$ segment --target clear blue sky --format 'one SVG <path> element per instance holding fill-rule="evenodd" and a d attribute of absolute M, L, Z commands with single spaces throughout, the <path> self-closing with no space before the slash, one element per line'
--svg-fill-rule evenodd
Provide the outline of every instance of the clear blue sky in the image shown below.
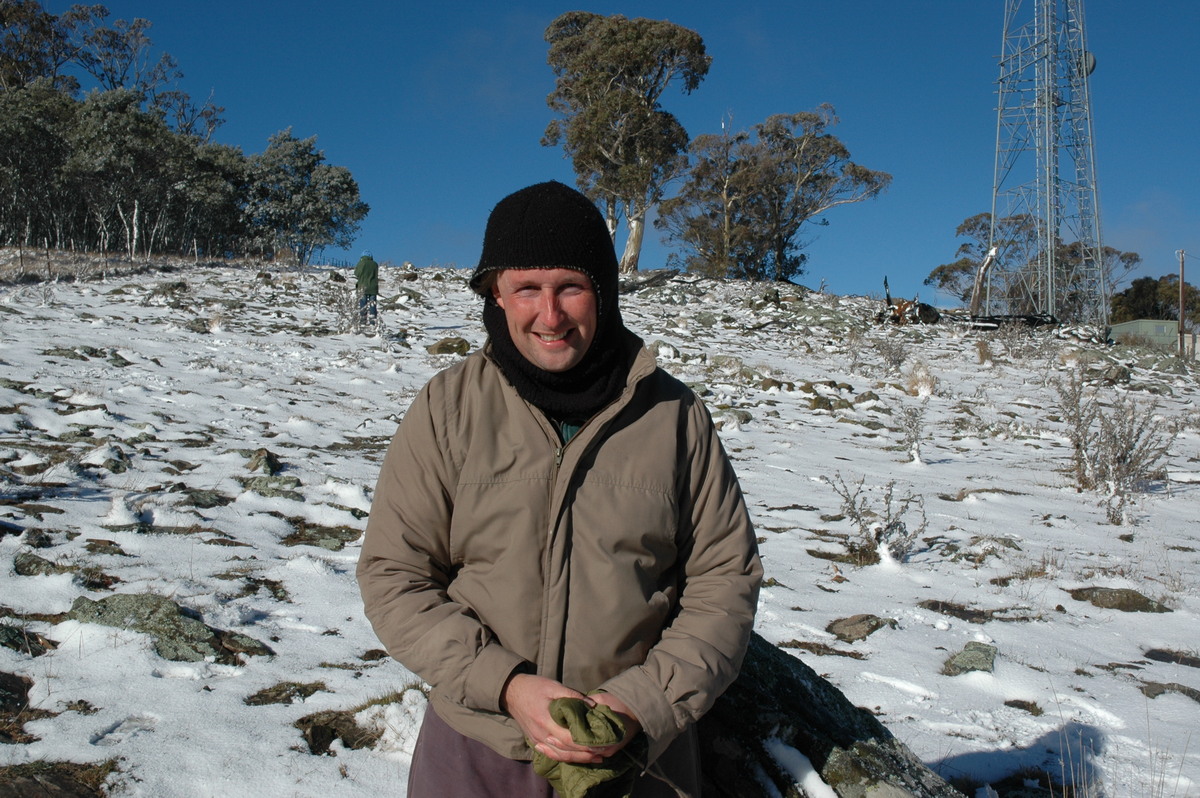
<path fill-rule="evenodd" d="M 719 130 L 722 117 L 731 115 L 736 128 L 747 128 L 773 114 L 807 110 L 831 102 L 842 121 L 834 130 L 860 164 L 894 174 L 891 190 L 875 201 L 837 208 L 828 214 L 829 226 L 811 228 L 808 272 L 798 281 L 840 293 L 879 294 L 886 274 L 894 294 L 946 302 L 921 283 L 932 268 L 955 259 L 957 224 L 989 208 L 995 140 L 995 86 L 1002 31 L 1003 0 L 851 0 L 608 2 L 376 2 L 296 0 L 111 0 L 111 19 L 148 18 L 155 47 L 173 54 L 185 75 L 182 87 L 202 102 L 211 89 L 227 120 L 215 139 L 256 154 L 272 133 L 290 126 L 298 137 L 316 136 L 328 162 L 350 168 L 371 211 L 352 250 L 325 254 L 354 260 L 363 248 L 394 263 L 475 265 L 488 212 L 501 196 L 531 183 L 553 178 L 573 185 L 574 174 L 561 152 L 538 143 L 551 114 L 544 102 L 554 83 L 541 33 L 557 14 L 574 9 L 670 20 L 700 32 L 714 61 L 706 81 L 691 95 L 670 91 L 664 102 L 692 135 Z M 1091 82 L 1103 243 L 1145 258 L 1139 276 L 1177 273 L 1176 249 L 1190 252 L 1188 282 L 1200 283 L 1200 53 L 1200 3 L 1195 0 L 1086 0 L 1087 42 L 1099 61 Z M 662 267 L 669 252 L 650 228 L 641 268 Z M 70 4 L 56 0 L 43 5 L 58 14 Z"/>

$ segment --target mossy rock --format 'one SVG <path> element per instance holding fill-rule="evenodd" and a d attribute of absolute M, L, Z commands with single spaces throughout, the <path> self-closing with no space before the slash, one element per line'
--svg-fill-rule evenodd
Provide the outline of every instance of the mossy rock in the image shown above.
<path fill-rule="evenodd" d="M 270 655 L 274 653 L 269 647 L 245 635 L 218 629 L 205 625 L 193 611 L 186 610 L 167 598 L 150 594 L 117 594 L 97 601 L 84 597 L 77 598 L 68 614 L 73 620 L 141 632 L 153 637 L 155 652 L 165 659 L 189 662 L 202 661 L 210 657 L 224 664 L 239 664 L 241 654 Z"/>
<path fill-rule="evenodd" d="M 1105 609 L 1113 609 L 1125 612 L 1139 612 L 1162 613 L 1172 612 L 1171 609 L 1131 589 L 1119 588 L 1089 587 L 1068 591 L 1072 598 L 1079 601 L 1086 601 L 1097 607 Z"/>
<path fill-rule="evenodd" d="M 778 745 L 792 748 L 806 756 L 825 782 L 842 798 L 877 796 L 893 798 L 965 798 L 923 763 L 867 710 L 854 706 L 839 690 L 798 659 L 753 633 L 740 675 L 699 724 L 704 795 L 725 798 L 798 794 L 790 770 L 770 753 Z M 762 784 L 763 777 L 771 782 L 771 788 Z"/>

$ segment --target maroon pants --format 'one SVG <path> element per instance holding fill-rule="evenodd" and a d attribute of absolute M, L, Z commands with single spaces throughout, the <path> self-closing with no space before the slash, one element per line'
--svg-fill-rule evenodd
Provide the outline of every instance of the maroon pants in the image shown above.
<path fill-rule="evenodd" d="M 484 744 L 460 734 L 447 725 L 429 705 L 426 711 L 415 748 L 408 781 L 408 798 L 554 798 L 555 794 L 547 781 L 536 774 L 529 762 L 509 759 L 495 752 Z M 699 796 L 695 733 L 690 730 L 672 744 L 655 764 L 654 769 L 665 768 L 676 776 L 679 791 L 652 775 L 643 775 L 635 785 L 633 795 L 637 798 L 677 798 L 681 796 Z M 680 779 L 679 772 L 687 776 Z"/>

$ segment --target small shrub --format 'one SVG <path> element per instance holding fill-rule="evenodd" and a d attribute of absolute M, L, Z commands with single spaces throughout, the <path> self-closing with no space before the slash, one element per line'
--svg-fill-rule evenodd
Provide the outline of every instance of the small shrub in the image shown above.
<path fill-rule="evenodd" d="M 987 340 L 982 338 L 976 340 L 975 343 L 979 365 L 986 365 L 992 363 L 994 359 Z"/>
<path fill-rule="evenodd" d="M 855 484 L 846 483 L 839 471 L 833 478 L 822 477 L 822 481 L 829 485 L 842 502 L 842 514 L 857 528 L 858 538 L 847 545 L 852 550 L 873 550 L 882 557 L 884 552 L 898 562 L 905 562 L 928 526 L 922 497 L 910 495 L 899 499 L 895 496 L 895 481 L 889 481 L 882 489 L 881 505 L 877 511 L 872 502 L 864 493 L 865 476 Z M 919 514 L 919 524 L 911 531 L 903 518 L 914 506 Z"/>
<path fill-rule="evenodd" d="M 928 397 L 933 395 L 937 386 L 937 379 L 932 373 L 929 366 L 923 361 L 916 361 L 913 365 L 907 381 L 907 390 L 910 395 L 922 397 Z"/>
<path fill-rule="evenodd" d="M 881 358 L 886 368 L 891 372 L 899 373 L 901 368 L 907 357 L 907 347 L 904 341 L 897 337 L 887 337 L 874 342 L 874 347 Z"/>
<path fill-rule="evenodd" d="M 926 404 L 922 403 L 916 407 L 906 407 L 902 409 L 899 419 L 899 425 L 903 437 L 902 444 L 903 449 L 909 453 L 910 462 L 921 462 L 920 448 L 924 433 Z"/>
<path fill-rule="evenodd" d="M 1045 355 L 1048 349 L 1048 339 L 1034 328 L 1018 322 L 1008 322 L 1000 325 L 994 330 L 985 335 L 984 340 L 989 343 L 997 345 L 1006 355 L 1014 360 L 1022 360 Z"/>
<path fill-rule="evenodd" d="M 1157 403 L 1140 404 L 1121 394 L 1109 410 L 1101 407 L 1094 392 L 1087 389 L 1080 370 L 1073 370 L 1067 379 L 1054 382 L 1059 400 L 1060 415 L 1067 427 L 1072 449 L 1071 471 L 1077 491 L 1102 491 L 1109 523 L 1126 523 L 1129 500 L 1146 482 L 1155 476 L 1178 432 L 1158 415 Z"/>

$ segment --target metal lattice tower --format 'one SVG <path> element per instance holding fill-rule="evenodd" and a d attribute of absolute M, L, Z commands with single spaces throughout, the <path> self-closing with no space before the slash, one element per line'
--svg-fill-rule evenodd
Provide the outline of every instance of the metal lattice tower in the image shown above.
<path fill-rule="evenodd" d="M 1095 67 L 1095 59 L 1085 46 L 1083 0 L 1005 0 L 1003 44 L 999 64 L 997 129 L 990 243 L 995 256 L 986 277 L 984 301 L 990 314 L 1044 314 L 1066 321 L 1104 326 L 1109 313 L 1102 254 L 1088 78 Z"/>

